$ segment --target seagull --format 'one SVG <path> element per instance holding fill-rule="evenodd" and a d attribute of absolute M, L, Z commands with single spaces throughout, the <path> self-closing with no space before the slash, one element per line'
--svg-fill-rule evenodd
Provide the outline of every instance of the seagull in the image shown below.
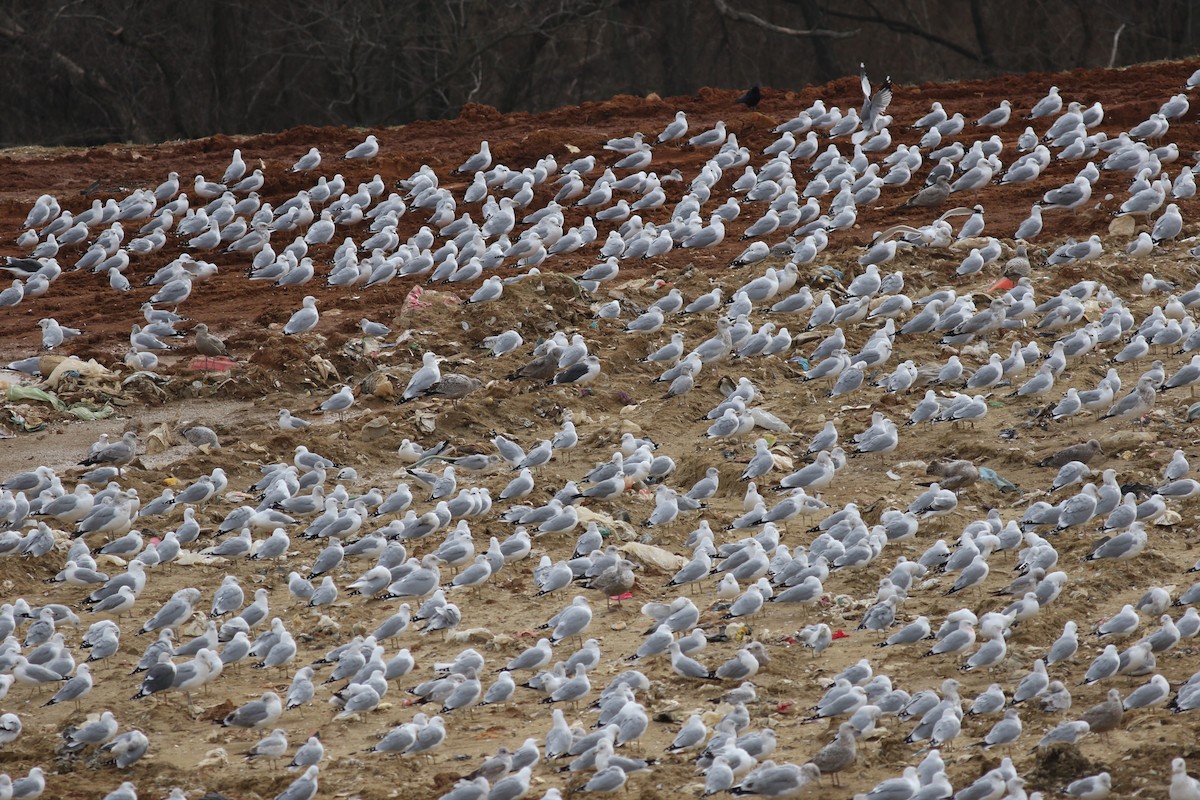
<path fill-rule="evenodd" d="M 245 761 L 252 762 L 263 759 L 273 762 L 284 756 L 289 748 L 285 730 L 277 728 L 245 752 Z"/>
<path fill-rule="evenodd" d="M 376 136 L 372 134 L 367 136 L 364 141 L 345 153 L 344 158 L 348 160 L 355 159 L 370 159 L 375 157 L 379 151 L 379 147 Z"/>
<path fill-rule="evenodd" d="M 492 154 L 491 154 L 488 141 L 485 140 L 480 142 L 480 148 L 478 152 L 470 157 L 454 170 L 452 174 L 472 174 L 476 172 L 487 170 L 492 165 Z"/>
<path fill-rule="evenodd" d="M 1057 86 L 1051 86 L 1048 91 L 1048 94 L 1035 103 L 1030 112 L 1024 117 L 1027 119 L 1038 119 L 1056 114 L 1061 110 L 1063 102 Z"/>
<path fill-rule="evenodd" d="M 848 722 L 843 722 L 839 727 L 836 738 L 826 745 L 813 756 L 810 763 L 816 766 L 820 774 L 828 774 L 833 776 L 832 780 L 835 786 L 840 786 L 840 778 L 838 773 L 853 766 L 857 760 L 856 739 L 856 732 L 854 726 Z"/>
<path fill-rule="evenodd" d="M 1044 193 L 1042 200 L 1037 203 L 1043 209 L 1061 209 L 1074 210 L 1087 203 L 1091 196 L 1092 186 L 1086 177 L 1078 176 L 1072 182 Z"/>
<path fill-rule="evenodd" d="M 309 427 L 311 423 L 299 418 L 292 416 L 291 412 L 285 408 L 281 408 L 278 413 L 279 421 L 279 427 L 284 430 L 298 430 Z"/>
<path fill-rule="evenodd" d="M 975 126 L 996 129 L 1000 128 L 1007 124 L 1010 118 L 1011 112 L 1011 103 L 1007 100 L 1002 100 L 998 107 L 988 112 L 973 123 Z"/>
<path fill-rule="evenodd" d="M 90 693 L 93 687 L 93 681 L 89 666 L 85 663 L 77 665 L 75 676 L 66 682 L 43 706 L 48 706 L 63 702 L 74 702 L 79 709 L 79 702 Z"/>
<path fill-rule="evenodd" d="M 47 318 L 39 320 L 38 324 L 42 329 L 42 348 L 48 351 L 60 345 L 70 338 L 81 335 L 83 331 L 79 329 L 61 325 L 54 318 Z"/>
<path fill-rule="evenodd" d="M 673 121 L 667 125 L 657 138 L 656 142 L 660 144 L 679 139 L 686 135 L 688 130 L 688 122 L 684 111 L 677 111 Z"/>
<path fill-rule="evenodd" d="M 576 596 L 570 605 L 554 616 L 543 628 L 554 628 L 549 643 L 555 644 L 564 639 L 579 635 L 590 625 L 592 618 L 591 608 L 586 598 L 582 596 Z"/>
<path fill-rule="evenodd" d="M 1183 758 L 1174 758 L 1171 763 L 1172 773 L 1169 794 L 1170 800 L 1197 800 L 1200 796 L 1200 781 L 1187 774 L 1186 763 Z"/>
<path fill-rule="evenodd" d="M 296 161 L 288 171 L 293 173 L 300 172 L 310 172 L 321 164 L 321 155 L 319 151 L 316 147 L 312 147 L 306 154 Z"/>
<path fill-rule="evenodd" d="M 1017 709 L 1010 708 L 1005 713 L 1004 718 L 997 722 L 988 732 L 979 744 L 985 749 L 989 749 L 993 747 L 1010 745 L 1018 739 L 1022 732 L 1022 724 Z"/>
<path fill-rule="evenodd" d="M 315 764 L 306 769 L 303 775 L 294 781 L 280 793 L 276 796 L 275 800 L 312 800 L 317 795 L 319 788 L 319 765 Z"/>
<path fill-rule="evenodd" d="M 584 385 L 591 382 L 599 375 L 601 370 L 599 357 L 589 354 L 581 361 L 568 367 L 557 373 L 550 379 L 546 381 L 547 385 L 562 385 L 569 384 Z"/>
<path fill-rule="evenodd" d="M 1100 418 L 1101 419 L 1141 416 L 1150 412 L 1155 406 L 1156 393 L 1153 379 L 1144 375 L 1139 380 L 1133 391 L 1113 404 Z"/>
<path fill-rule="evenodd" d="M 225 727 L 259 728 L 271 725 L 279 719 L 283 709 L 280 697 L 275 692 L 266 692 L 258 699 L 245 704 L 226 715 L 219 723 Z"/>
<path fill-rule="evenodd" d="M 892 99 L 892 83 L 889 75 L 879 88 L 873 92 L 866 72 L 865 64 L 860 62 L 860 81 L 863 97 L 862 109 L 858 114 L 862 125 L 863 131 L 872 134 L 878 133 L 887 125 L 886 110 Z"/>
<path fill-rule="evenodd" d="M 319 320 L 319 314 L 316 308 L 317 299 L 311 295 L 303 298 L 302 307 L 293 314 L 283 328 L 284 335 L 293 335 L 308 332 L 315 328 Z"/>
<path fill-rule="evenodd" d="M 439 360 L 438 356 L 427 350 L 422 356 L 422 366 L 414 372 L 401 396 L 401 404 L 421 396 L 441 380 L 441 374 L 438 364 Z"/>
<path fill-rule="evenodd" d="M 933 208 L 941 205 L 950 197 L 951 191 L 949 176 L 945 175 L 939 175 L 933 184 L 923 188 L 904 202 L 903 207 L 927 208 Z"/>
<path fill-rule="evenodd" d="M 319 410 L 323 413 L 328 413 L 332 412 L 337 413 L 342 416 L 354 403 L 355 399 L 353 390 L 349 385 L 343 384 L 337 392 L 326 400 L 319 406 Z"/>
<path fill-rule="evenodd" d="M 106 710 L 96 719 L 90 720 L 77 727 L 68 728 L 63 734 L 66 752 L 76 753 L 90 746 L 98 746 L 106 743 L 114 737 L 119 729 L 119 724 L 110 710 Z"/>

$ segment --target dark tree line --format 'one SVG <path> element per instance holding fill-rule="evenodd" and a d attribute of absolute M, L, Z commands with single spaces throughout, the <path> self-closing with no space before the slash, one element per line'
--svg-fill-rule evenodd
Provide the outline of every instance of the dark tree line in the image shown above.
<path fill-rule="evenodd" d="M 387 126 L 419 119 L 454 117 L 466 102 L 490 104 L 502 110 L 538 110 L 621 94 L 688 94 L 703 86 L 744 88 L 754 83 L 788 90 L 856 73 L 860 59 L 901 83 L 1124 64 L 1190 56 L 1196 52 L 1196 4 L 1187 0 L 1008 0 L 407 0 L 196 0 L 190 3 L 155 0 L 0 0 L 0 58 L 6 75 L 0 86 L 0 144 L 88 144 L 112 141 L 149 141 L 277 130 L 297 125 Z"/>

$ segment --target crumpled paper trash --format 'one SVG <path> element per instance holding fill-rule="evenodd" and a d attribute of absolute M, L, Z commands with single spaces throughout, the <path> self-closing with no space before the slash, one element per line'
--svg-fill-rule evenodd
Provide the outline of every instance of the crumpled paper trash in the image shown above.
<path fill-rule="evenodd" d="M 634 541 L 625 543 L 618 549 L 632 560 L 664 572 L 674 572 L 681 568 L 686 563 L 686 559 L 681 556 L 659 547 Z"/>

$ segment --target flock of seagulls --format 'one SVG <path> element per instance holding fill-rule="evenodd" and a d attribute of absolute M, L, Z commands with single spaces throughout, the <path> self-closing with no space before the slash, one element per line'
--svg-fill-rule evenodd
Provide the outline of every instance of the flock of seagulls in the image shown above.
<path fill-rule="evenodd" d="M 0 475 L 0 556 L 17 557 L 52 588 L 12 593 L 0 607 L 0 749 L 13 752 L 32 737 L 54 742 L 25 773 L 0 773 L 0 798 L 54 797 L 61 772 L 94 768 L 109 800 L 135 800 L 167 715 L 191 721 L 229 698 L 219 741 L 269 770 L 258 793 L 293 800 L 333 794 L 321 771 L 340 758 L 375 759 L 442 758 L 471 742 L 477 706 L 506 706 L 523 719 L 520 736 L 502 742 L 441 795 L 454 800 L 549 798 L 691 781 L 699 794 L 802 795 L 827 779 L 873 800 L 1043 797 L 1025 789 L 1036 753 L 1089 743 L 1165 709 L 1180 715 L 1200 707 L 1200 674 L 1184 666 L 1200 627 L 1200 583 L 1180 589 L 1185 570 L 1162 551 L 1200 489 L 1185 447 L 1151 450 L 1155 473 L 1131 469 L 1099 440 L 1168 422 L 1178 432 L 1194 414 L 1175 400 L 1200 381 L 1199 291 L 1148 271 L 1140 282 L 1053 277 L 1062 266 L 1184 255 L 1194 173 L 1170 133 L 1187 122 L 1199 71 L 1128 131 L 1104 127 L 1105 109 L 1049 93 L 1026 110 L 1006 100 L 973 122 L 937 102 L 919 120 L 892 119 L 890 80 L 873 89 L 863 70 L 861 109 L 816 102 L 778 125 L 773 143 L 752 152 L 724 120 L 697 132 L 682 110 L 656 135 L 620 135 L 567 163 L 499 164 L 486 141 L 451 173 L 425 166 L 389 187 L 380 174 L 352 188 L 315 146 L 286 169 L 317 182 L 272 205 L 266 168 L 252 169 L 237 149 L 219 181 L 179 176 L 73 213 L 47 193 L 28 212 L 0 307 L 33 306 L 80 270 L 105 275 L 113 292 L 150 292 L 121 360 L 132 370 L 152 373 L 178 344 L 194 288 L 241 267 L 258 284 L 314 287 L 276 333 L 319 343 L 334 286 L 366 291 L 398 279 L 461 285 L 467 305 L 527 303 L 526 286 L 569 271 L 591 325 L 477 331 L 498 368 L 484 367 L 432 338 L 394 400 L 444 408 L 501 383 L 556 399 L 552 425 L 523 436 L 453 430 L 454 444 L 404 440 L 387 470 L 402 467 L 400 483 L 383 486 L 323 453 L 312 433 L 338 429 L 367 406 L 360 387 L 346 382 L 318 405 L 323 424 L 281 408 L 276 428 L 304 443 L 264 461 L 252 478 L 209 426 L 191 426 L 185 437 L 221 464 L 149 497 L 160 478 L 140 462 L 137 432 L 104 435 L 71 468 L 45 466 Z M 1102 421 L 1095 435 L 1042 458 L 1037 486 L 1014 487 L 986 455 L 899 466 L 899 456 L 982 438 L 977 423 L 1003 413 L 1008 440 L 1050 428 L 1069 441 L 1078 422 Z M 1145 228 L 1116 256 L 1111 238 L 1049 242 L 1043 220 L 1100 206 Z M 1017 230 L 996 230 L 979 198 L 991 184 L 1038 183 L 1039 199 Z M 641 293 L 617 290 L 623 268 L 692 257 L 700 292 L 658 281 Z M 591 400 L 607 385 L 653 407 L 619 433 L 598 430 Z M 232 754 L 224 748 L 190 764 L 172 799 L 215 790 Z M 1169 733 L 1157 747 L 1171 798 L 1200 798 Z M 921 219 L 849 244 L 860 210 L 882 205 Z M 195 351 L 209 359 L 237 355 L 237 340 L 213 319 L 192 326 Z M 1042 790 L 1099 799 L 1134 779 L 1100 771 Z M 504 631 L 484 631 L 475 601 L 484 589 L 516 596 Z M 942 753 L 976 747 L 1006 754 L 969 780 Z M 844 639 L 876 646 L 838 672 L 809 666 Z M 41 347 L 66 351 L 85 330 L 42 318 Z M 682 149 L 710 154 L 695 175 L 652 171 Z M 370 162 L 382 151 L 373 134 L 334 163 Z M 736 234 L 749 243 L 737 257 L 715 265 L 709 252 Z M 897 770 L 871 787 L 852 775 L 869 762 Z M 691 425 L 693 442 L 657 432 L 656 418 Z M 819 747 L 802 746 L 799 722 L 828 725 Z M 929 280 L 903 268 L 938 258 L 945 276 Z M 363 318 L 362 335 L 387 340 L 391 326 Z M 616 339 L 641 354 L 633 365 L 609 354 Z M 230 697 L 233 675 L 268 690 Z M 1080 168 L 1066 183 L 1041 176 L 1062 164 Z M 171 241 L 183 249 L 167 263 L 155 255 Z M 8 367 L 37 375 L 34 355 Z M 668 728 L 665 753 L 644 746 Z M 889 668 L 898 651 L 920 669 Z M 982 511 L 1003 490 L 1015 500 Z M 294 721 L 322 717 L 320 733 Z"/>

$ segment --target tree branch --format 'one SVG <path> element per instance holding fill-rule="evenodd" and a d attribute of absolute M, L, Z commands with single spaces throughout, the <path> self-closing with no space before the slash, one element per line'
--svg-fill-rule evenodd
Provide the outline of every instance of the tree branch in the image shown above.
<path fill-rule="evenodd" d="M 1123 31 L 1126 27 L 1126 23 L 1123 22 L 1117 29 L 1114 34 L 1112 42 L 1112 46 L 1109 60 L 1107 66 L 1110 69 L 1114 68 L 1116 63 L 1119 39 Z"/>
<path fill-rule="evenodd" d="M 990 66 L 995 66 L 995 61 L 988 38 L 987 29 L 980 0 L 971 0 L 970 9 L 976 37 L 980 49 L 981 61 Z"/>
<path fill-rule="evenodd" d="M 817 69 L 815 77 L 818 83 L 828 82 L 843 75 L 843 71 L 839 69 L 829 39 L 817 37 L 811 41 Z M 820 27 L 824 21 L 823 10 L 816 0 L 792 0 L 792 2 L 798 4 L 806 24 L 814 29 Z"/>
<path fill-rule="evenodd" d="M 90 68 L 86 68 L 65 53 L 33 36 L 16 20 L 6 15 L 0 15 L 0 40 L 5 40 L 18 47 L 24 47 L 41 51 L 66 77 L 73 89 L 104 110 L 106 114 L 115 114 L 120 120 L 115 132 L 120 138 L 143 140 L 142 129 L 123 102 L 122 95 L 109 82 L 102 73 Z M 86 89 L 105 96 L 109 102 L 101 102 L 89 95 Z"/>
<path fill-rule="evenodd" d="M 1084 65 L 1088 63 L 1088 55 L 1091 49 L 1093 38 L 1093 29 L 1091 23 L 1091 16 L 1092 10 L 1089 5 L 1079 0 L 1075 0 L 1074 4 L 1079 17 L 1080 26 L 1083 33 L 1083 38 L 1077 58 L 1078 65 Z"/>
<path fill-rule="evenodd" d="M 777 25 L 748 12 L 740 11 L 731 8 L 725 0 L 712 0 L 713 5 L 721 15 L 730 19 L 755 25 L 769 31 L 785 35 L 800 37 L 849 38 L 858 35 L 858 30 L 846 31 L 839 31 L 820 29 L 801 30 L 789 28 Z"/>
<path fill-rule="evenodd" d="M 983 59 L 979 55 L 956 43 L 904 21 L 885 17 L 868 3 L 875 15 L 864 15 L 835 10 L 827 6 L 823 8 L 823 12 L 831 16 L 856 21 L 883 25 L 894 32 L 914 35 L 950 50 L 972 61 L 983 63 Z"/>

